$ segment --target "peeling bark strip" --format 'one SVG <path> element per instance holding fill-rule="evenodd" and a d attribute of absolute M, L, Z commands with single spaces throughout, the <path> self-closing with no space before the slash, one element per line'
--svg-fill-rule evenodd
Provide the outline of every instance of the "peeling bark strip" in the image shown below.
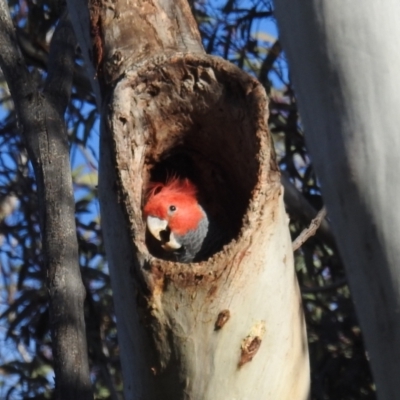
<path fill-rule="evenodd" d="M 97 72 L 100 74 L 102 68 L 102 64 L 104 52 L 103 48 L 104 46 L 103 41 L 102 18 L 102 11 L 101 4 L 102 4 L 100 0 L 90 0 L 89 4 L 90 12 L 90 34 L 92 41 L 92 58 L 91 60 Z"/>
<path fill-rule="evenodd" d="M 103 224 L 115 295 L 121 307 L 117 307 L 122 363 L 128 381 L 125 394 L 127 399 L 201 399 L 205 400 L 231 398 L 259 400 L 304 400 L 308 397 L 309 375 L 307 344 L 298 288 L 293 268 L 293 257 L 281 186 L 267 125 L 268 107 L 265 92 L 257 81 L 226 61 L 206 55 L 177 53 L 152 58 L 126 71 L 123 77 L 118 81 L 107 106 L 107 122 L 103 128 L 100 187 Z M 159 259 L 145 228 L 142 215 L 145 189 L 149 181 L 165 181 L 171 173 L 190 178 L 199 188 L 201 200 L 231 238 L 231 242 L 205 262 L 193 264 L 178 264 Z M 222 310 L 228 310 L 236 317 L 224 326 L 228 314 L 222 315 L 218 324 L 225 327 L 216 332 L 216 317 Z M 263 337 L 265 324 L 269 325 L 268 335 Z M 246 368 L 237 368 L 247 362 Z"/>

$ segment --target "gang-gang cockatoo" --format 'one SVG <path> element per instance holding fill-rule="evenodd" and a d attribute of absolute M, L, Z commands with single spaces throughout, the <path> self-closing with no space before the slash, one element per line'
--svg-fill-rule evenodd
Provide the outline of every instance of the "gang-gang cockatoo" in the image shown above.
<path fill-rule="evenodd" d="M 148 230 L 154 237 L 165 252 L 166 257 L 180 262 L 189 263 L 203 260 L 222 246 L 220 230 L 213 228 L 215 224 L 210 221 L 205 211 L 198 201 L 197 196 L 197 188 L 189 179 L 173 177 L 165 183 L 150 183 L 146 204 L 143 211 Z"/>

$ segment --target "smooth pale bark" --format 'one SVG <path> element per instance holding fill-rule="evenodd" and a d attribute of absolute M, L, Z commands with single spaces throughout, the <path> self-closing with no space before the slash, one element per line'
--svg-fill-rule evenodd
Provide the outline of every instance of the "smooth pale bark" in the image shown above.
<path fill-rule="evenodd" d="M 396 0 L 381 2 L 366 0 L 359 2 L 336 0 L 316 0 L 310 1 L 276 0 L 276 13 L 280 27 L 282 41 L 287 54 L 305 128 L 307 141 L 322 188 L 338 245 L 346 267 L 349 281 L 365 340 L 380 399 L 400 399 L 399 383 L 400 357 L 400 216 L 396 203 L 400 197 L 400 182 L 398 174 L 400 147 L 400 96 L 399 85 L 400 57 L 398 49 L 400 34 L 400 3 Z"/>
<path fill-rule="evenodd" d="M 105 101 L 103 106 L 99 187 L 103 228 L 113 287 L 126 399 L 169 399 L 306 400 L 309 394 L 309 367 L 307 342 L 301 300 L 294 270 L 291 243 L 279 177 L 267 125 L 268 110 L 265 92 L 257 81 L 225 61 L 204 54 L 197 28 L 186 1 L 114 2 L 112 12 L 106 7 L 100 11 L 102 55 L 98 70 Z M 178 173 L 192 173 L 202 197 L 233 240 L 207 262 L 192 264 L 171 263 L 155 257 L 143 222 L 142 209 L 148 182 L 165 178 L 171 169 Z M 70 7 L 76 7 L 79 0 L 71 0 Z"/>

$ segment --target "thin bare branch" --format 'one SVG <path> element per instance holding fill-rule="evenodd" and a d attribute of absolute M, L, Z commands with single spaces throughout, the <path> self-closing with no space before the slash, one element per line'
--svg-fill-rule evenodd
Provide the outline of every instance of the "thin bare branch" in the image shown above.
<path fill-rule="evenodd" d="M 332 291 L 330 290 L 335 290 L 346 285 L 347 284 L 347 280 L 346 278 L 342 278 L 328 285 L 312 287 L 308 287 L 302 286 L 300 291 L 304 294 L 318 293 Z"/>
<path fill-rule="evenodd" d="M 259 79 L 262 84 L 266 87 L 269 85 L 268 76 L 268 74 L 272 68 L 273 65 L 282 52 L 282 48 L 281 44 L 279 40 L 276 40 L 273 44 L 269 50 L 269 51 L 263 62 L 262 62 L 259 74 Z"/>
<path fill-rule="evenodd" d="M 284 188 L 284 198 L 285 204 L 289 213 L 295 215 L 295 217 L 303 223 L 307 224 L 317 216 L 318 212 L 307 200 L 286 176 L 283 171 L 281 174 L 281 183 Z M 336 248 L 335 240 L 328 221 L 324 218 L 316 234 L 332 248 Z"/>
<path fill-rule="evenodd" d="M 316 232 L 320 226 L 326 215 L 326 209 L 324 206 L 318 213 L 316 217 L 312 220 L 308 228 L 304 229 L 300 234 L 293 242 L 293 251 L 295 251 L 301 247 L 311 236 L 315 235 Z"/>

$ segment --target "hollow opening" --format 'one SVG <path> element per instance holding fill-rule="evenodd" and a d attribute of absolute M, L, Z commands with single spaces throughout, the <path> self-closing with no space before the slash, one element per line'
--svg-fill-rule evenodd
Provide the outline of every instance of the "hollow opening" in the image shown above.
<path fill-rule="evenodd" d="M 230 64 L 228 69 L 223 62 L 224 69 L 217 63 L 190 63 L 186 61 L 183 66 L 180 62 L 168 64 L 146 76 L 146 90 L 143 90 L 138 98 L 146 99 L 145 120 L 148 136 L 145 164 L 147 176 L 144 181 L 165 183 L 171 176 L 187 178 L 198 187 L 198 200 L 208 215 L 224 233 L 225 237 L 218 248 L 212 252 L 215 253 L 232 240 L 238 238 L 252 196 L 252 192 L 258 182 L 261 166 L 260 152 L 263 147 L 261 141 L 266 140 L 265 111 L 265 98 L 263 97 L 260 106 L 260 90 L 255 90 L 256 82 Z M 165 258 L 165 254 L 159 247 L 159 242 L 146 232 L 146 243 L 150 253 L 159 258 Z M 202 258 L 195 261 L 202 261 L 214 254 L 207 254 Z"/>

